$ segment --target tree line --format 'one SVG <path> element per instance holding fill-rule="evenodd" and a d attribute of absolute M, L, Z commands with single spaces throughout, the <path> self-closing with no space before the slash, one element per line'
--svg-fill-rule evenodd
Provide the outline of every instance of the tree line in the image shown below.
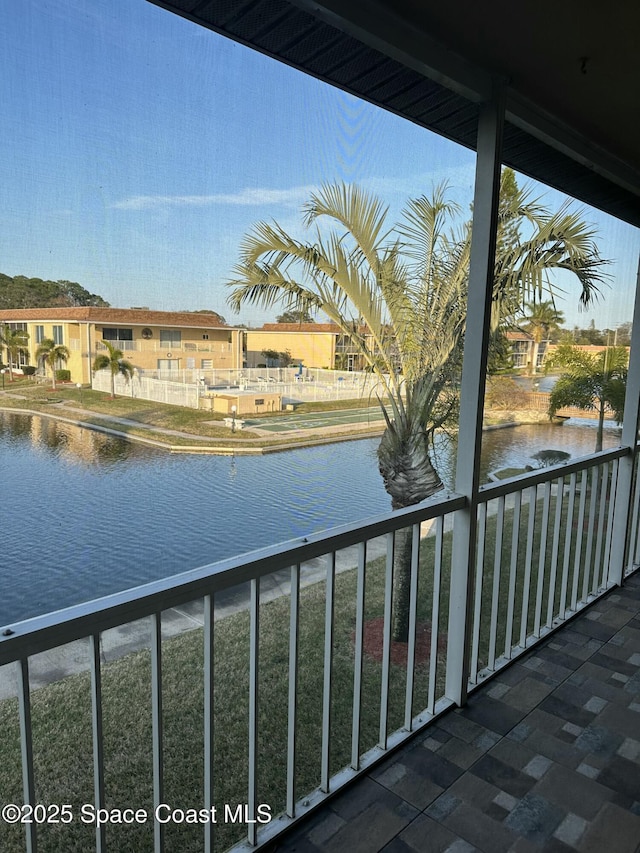
<path fill-rule="evenodd" d="M 57 281 L 45 280 L 23 276 L 11 276 L 0 273 L 0 309 L 46 308 L 59 307 L 78 307 L 82 306 L 101 307 L 109 307 L 109 303 L 100 296 L 89 292 L 78 283 L 64 280 Z"/>

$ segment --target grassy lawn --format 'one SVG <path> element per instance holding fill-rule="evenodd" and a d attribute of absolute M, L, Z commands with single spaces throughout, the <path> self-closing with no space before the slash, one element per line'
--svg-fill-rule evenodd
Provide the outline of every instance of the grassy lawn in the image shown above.
<path fill-rule="evenodd" d="M 130 806 L 152 810 L 150 655 L 144 650 L 103 666 L 104 743 L 107 803 L 110 808 Z M 89 676 L 80 674 L 32 693 L 37 802 L 72 803 L 77 814 L 81 803 L 93 800 Z M 203 634 L 200 629 L 163 642 L 165 802 L 181 808 L 201 807 L 203 784 Z M 248 723 L 249 620 L 246 611 L 216 622 L 214 659 L 215 699 L 214 761 L 217 805 L 245 803 Z M 269 803 L 275 816 L 285 805 L 289 620 L 289 597 L 285 596 L 260 605 L 259 802 Z M 296 768 L 298 797 L 318 787 L 320 779 L 325 582 L 302 589 L 300 598 L 298 735 Z M 353 689 L 356 571 L 347 571 L 337 576 L 334 620 L 331 767 L 333 773 L 350 762 Z M 486 663 L 490 643 L 489 620 L 495 589 L 498 618 L 497 647 L 504 649 L 514 511 L 505 510 L 502 540 L 497 535 L 497 515 L 489 515 L 486 525 L 484 567 L 480 613 L 479 667 Z M 561 569 L 550 584 L 551 541 L 557 496 L 550 503 L 550 522 L 545 535 L 541 500 L 534 503 L 535 529 L 527 614 L 527 634 L 533 629 L 539 566 L 544 566 L 540 584 L 543 620 L 550 595 L 558 604 Z M 16 701 L 0 703 L 0 791 L 4 802 L 22 802 Z M 381 664 L 368 658 L 364 666 L 361 752 L 377 743 L 380 711 Z M 76 821 L 70 826 L 42 827 L 39 850 L 83 853 L 92 846 L 93 829 Z M 432 611 L 435 537 L 427 537 L 421 544 L 418 621 L 429 623 Z M 120 853 L 142 853 L 152 849 L 152 826 L 108 827 L 108 842 Z M 521 625 L 529 506 L 523 505 L 519 526 L 513 637 L 517 643 Z M 366 574 L 366 619 L 378 618 L 384 610 L 384 558 L 369 561 Z M 402 727 L 407 666 L 392 663 L 390 677 L 389 732 Z M 167 850 L 184 853 L 203 850 L 202 827 L 167 824 Z M 440 632 L 445 637 L 453 534 L 443 536 Z M 429 663 L 417 663 L 413 714 L 427 706 Z M 22 850 L 19 829 L 0 823 L 0 850 L 6 853 Z M 239 827 L 218 825 L 216 849 L 223 850 L 240 837 Z M 444 644 L 438 656 L 436 698 L 442 694 L 446 655 Z M 564 497 L 559 567 L 562 563 L 566 524 L 574 526 L 578 508 L 569 520 Z M 502 572 L 494 579 L 495 543 L 502 555 Z"/>
<path fill-rule="evenodd" d="M 88 389 L 79 390 L 75 385 L 58 385 L 55 392 L 48 386 L 34 383 L 31 379 L 17 379 L 10 385 L 6 383 L 8 394 L 0 395 L 0 406 L 17 409 L 30 409 L 80 420 L 91 424 L 117 430 L 127 435 L 141 437 L 172 445 L 187 446 L 194 443 L 185 437 L 167 435 L 161 430 L 173 430 L 211 439 L 216 446 L 236 447 L 245 442 L 257 447 L 275 447 L 299 443 L 301 438 L 259 436 L 249 428 L 235 431 L 232 438 L 228 427 L 223 426 L 223 414 L 207 411 L 203 411 L 122 396 L 111 398 L 109 394 Z M 329 411 L 352 408 L 356 402 L 362 407 L 362 401 L 330 401 L 325 403 L 308 403 L 296 408 L 296 412 Z M 138 422 L 140 426 L 113 423 L 100 415 L 119 417 Z M 354 431 L 346 427 L 332 434 L 333 438 L 350 435 Z M 12 397 L 12 393 L 19 394 L 20 398 Z M 284 413 L 279 412 L 275 415 L 281 418 Z M 361 432 L 367 431 L 363 424 Z M 195 442 L 197 446 L 205 442 Z"/>

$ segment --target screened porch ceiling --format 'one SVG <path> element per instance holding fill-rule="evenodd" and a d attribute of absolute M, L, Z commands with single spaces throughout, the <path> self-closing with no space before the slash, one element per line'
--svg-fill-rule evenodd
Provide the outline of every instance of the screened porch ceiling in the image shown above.
<path fill-rule="evenodd" d="M 479 103 L 489 97 L 493 76 L 507 80 L 508 89 L 503 161 L 514 169 L 640 227 L 640 57 L 635 43 L 640 29 L 640 4 L 627 1 L 606 7 L 600 0 L 572 0 L 562 3 L 545 0 L 494 0 L 488 4 L 470 0 L 450 0 L 446 3 L 421 0 L 320 0 L 149 0 L 195 22 L 288 63 L 468 147 L 475 148 Z"/>

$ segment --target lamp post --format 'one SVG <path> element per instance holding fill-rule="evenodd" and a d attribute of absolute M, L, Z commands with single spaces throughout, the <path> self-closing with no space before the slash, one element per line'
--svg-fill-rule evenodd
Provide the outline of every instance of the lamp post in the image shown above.
<path fill-rule="evenodd" d="M 2 389 L 4 392 L 5 386 L 5 375 L 6 369 L 4 368 L 0 371 L 2 375 Z"/>
<path fill-rule="evenodd" d="M 237 409 L 236 405 L 232 405 L 231 408 L 232 420 L 232 424 L 231 429 L 232 433 L 235 432 L 235 421 Z"/>
<path fill-rule="evenodd" d="M 77 384 L 76 382 L 76 388 L 78 389 L 80 400 L 80 404 L 82 407 L 83 403 L 82 390 L 82 383 L 78 382 Z"/>

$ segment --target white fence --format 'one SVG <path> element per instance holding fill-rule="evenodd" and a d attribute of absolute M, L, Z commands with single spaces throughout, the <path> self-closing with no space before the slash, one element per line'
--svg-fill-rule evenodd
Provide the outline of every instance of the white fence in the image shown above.
<path fill-rule="evenodd" d="M 297 368 L 262 368 L 241 370 L 171 370 L 167 371 L 135 369 L 133 378 L 129 381 L 119 374 L 115 378 L 115 394 L 198 409 L 199 398 L 210 388 L 220 392 L 251 391 L 280 393 L 284 403 L 310 401 L 343 400 L 353 399 L 367 402 L 385 393 L 379 378 L 371 373 L 306 369 L 300 374 Z M 94 373 L 93 388 L 107 393 L 111 392 L 111 375 L 108 369 Z"/>
<path fill-rule="evenodd" d="M 193 384 L 188 384 L 178 381 L 161 380 L 143 375 L 141 371 L 136 370 L 133 377 L 129 380 L 118 374 L 115 378 L 115 393 L 122 396 L 128 396 L 141 399 L 197 409 L 199 405 L 200 387 Z M 111 393 L 111 373 L 107 369 L 94 373 L 92 385 L 93 389 L 107 393 Z"/>

